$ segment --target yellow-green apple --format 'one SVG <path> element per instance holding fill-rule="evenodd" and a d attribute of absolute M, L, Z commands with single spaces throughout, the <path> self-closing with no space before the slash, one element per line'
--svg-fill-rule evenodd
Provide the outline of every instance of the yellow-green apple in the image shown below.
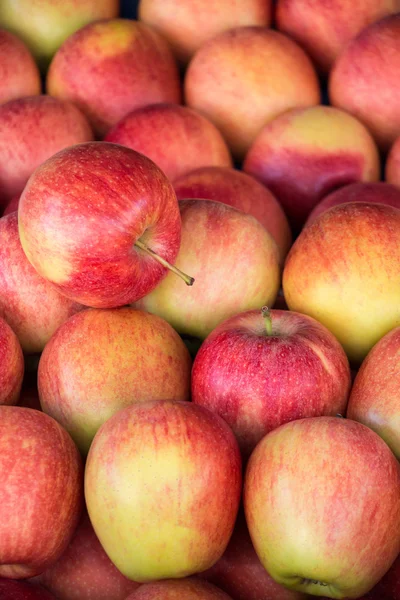
<path fill-rule="evenodd" d="M 213 123 L 198 112 L 187 107 L 176 104 L 159 103 L 134 110 L 115 125 L 108 133 L 104 139 L 109 142 L 120 144 L 131 148 L 143 154 L 155 162 L 168 178 L 172 181 L 184 174 L 197 168 L 210 165 L 224 167 L 232 167 L 232 161 L 230 152 L 222 135 Z"/>
<path fill-rule="evenodd" d="M 30 52 L 23 42 L 16 36 L 9 31 L 0 28 L 0 79 L 1 83 L 0 96 L 0 105 L 16 98 L 40 94 L 42 86 L 39 70 Z"/>
<path fill-rule="evenodd" d="M 175 285 L 180 278 L 167 276 L 153 291 L 140 299 L 135 306 L 163 317 L 180 333 L 204 339 L 220 322 L 238 313 L 265 305 L 272 306 L 279 290 L 281 275 L 279 250 L 274 239 L 255 218 L 221 202 L 197 199 L 179 200 L 182 223 L 182 235 L 180 248 L 175 264 L 180 268 L 184 265 L 191 273 L 195 279 L 195 285 L 182 292 L 182 285 Z"/>
<path fill-rule="evenodd" d="M 42 410 L 54 418 L 68 431 L 82 453 L 86 455 L 97 429 L 117 411 L 133 403 L 156 399 L 189 400 L 192 361 L 184 342 L 172 327 L 160 317 L 128 307 L 113 309 L 88 309 L 72 317 L 61 325 L 47 344 L 40 358 L 38 370 L 38 389 Z"/>
<path fill-rule="evenodd" d="M 40 411 L 18 406 L 0 406 L 0 502 L 2 509 L 0 515 L 0 576 L 16 579 L 32 577 L 43 571 L 57 560 L 67 546 L 79 521 L 83 503 L 83 466 L 78 450 L 67 432 L 52 418 Z"/>
<path fill-rule="evenodd" d="M 395 186 L 385 182 L 372 182 L 370 183 L 362 182 L 347 185 L 325 196 L 313 209 L 306 220 L 306 224 L 310 224 L 313 221 L 321 214 L 332 207 L 349 202 L 372 202 L 380 204 L 387 204 L 396 208 L 400 209 L 400 190 Z"/>
<path fill-rule="evenodd" d="M 227 594 L 212 584 L 190 577 L 180 579 L 172 579 L 148 583 L 141 585 L 139 589 L 128 596 L 125 600 L 175 600 L 179 599 L 190 600 L 233 600 Z"/>
<path fill-rule="evenodd" d="M 248 458 L 258 442 L 270 431 L 289 421 L 312 416 L 344 414 L 346 408 L 351 385 L 350 368 L 345 352 L 332 333 L 323 325 L 314 319 L 301 314 L 285 310 L 269 310 L 265 307 L 261 310 L 253 310 L 238 314 L 218 325 L 205 340 L 196 355 L 193 366 L 191 385 L 191 395 L 194 402 L 220 415 L 230 426 L 235 434 L 244 457 Z"/>
<path fill-rule="evenodd" d="M 388 183 L 392 183 L 398 187 L 400 187 L 400 135 L 396 140 L 392 146 L 388 155 L 385 167 L 385 179 Z"/>
<path fill-rule="evenodd" d="M 73 104 L 43 95 L 40 95 L 12 100 L 0 106 L 0 205 L 5 205 L 15 196 L 21 193 L 29 177 L 38 166 L 55 153 L 62 149 L 75 144 L 89 141 L 93 139 L 93 134 L 86 118 Z"/>
<path fill-rule="evenodd" d="M 159 102 L 179 103 L 181 99 L 181 88 L 177 64 L 165 39 L 147 25 L 130 19 L 109 19 L 90 24 L 80 29 L 66 40 L 55 55 L 49 67 L 46 79 L 46 89 L 50 95 L 73 102 L 86 114 L 98 136 L 104 136 L 110 127 L 114 125 L 135 108 Z"/>
<path fill-rule="evenodd" d="M 4 578 L 0 578 L 0 600 L 59 600 L 44 588 L 42 586 L 25 581 Z"/>
<path fill-rule="evenodd" d="M 31 580 L 47 589 L 59 600 L 125 600 L 130 593 L 140 586 L 122 575 L 108 557 L 101 545 L 93 529 L 86 511 L 84 511 L 81 519 L 67 548 L 56 562 L 42 573 Z"/>
<path fill-rule="evenodd" d="M 166 38 L 173 50 L 176 57 L 185 66 L 196 51 L 209 39 L 222 32 L 236 27 L 247 26 L 263 26 L 267 27 L 271 24 L 272 10 L 272 0 L 247 0 L 243 2 L 236 0 L 225 0 L 213 3 L 212 7 L 202 0 L 187 0 L 183 2 L 179 0 L 140 0 L 138 7 L 139 19 L 151 26 Z"/>
<path fill-rule="evenodd" d="M 40 275 L 51 282 L 62 294 L 85 305 L 104 308 L 126 305 L 149 293 L 168 272 L 166 264 L 174 261 L 179 251 L 181 232 L 181 219 L 176 195 L 167 177 L 150 159 L 131 149 L 107 142 L 91 142 L 72 146 L 54 155 L 37 168 L 24 189 L 18 208 L 19 235 L 23 249 L 29 260 Z M 191 284 L 193 279 L 187 278 L 187 283 Z"/>
<path fill-rule="evenodd" d="M 233 530 L 238 510 L 242 486 L 242 471 L 240 453 L 235 437 L 226 422 L 216 414 L 190 402 L 156 400 L 132 405 L 119 411 L 101 426 L 94 439 L 87 458 L 85 474 L 85 498 L 90 519 L 101 544 L 112 561 L 125 576 L 139 582 L 188 576 L 211 567 L 223 554 Z"/>
<path fill-rule="evenodd" d="M 244 171 L 257 178 L 271 190 L 280 202 L 295 232 L 298 233 L 311 210 L 325 195 L 341 186 L 357 181 L 378 181 L 380 176 L 380 161 L 377 147 L 371 135 L 362 123 L 344 111 L 328 106 L 318 106 L 309 108 L 292 109 L 270 122 L 260 131 L 246 156 L 243 166 Z"/>
<path fill-rule="evenodd" d="M 400 11 L 396 14 L 388 16 L 365 28 L 347 44 L 335 63 L 329 78 L 329 99 L 331 104 L 352 114 L 366 125 L 383 151 L 387 151 L 394 141 L 400 134 L 400 115 L 397 98 L 400 94 L 400 79 L 398 75 L 400 64 L 400 46 L 398 42 L 400 37 Z"/>
<path fill-rule="evenodd" d="M 214 167 L 210 166 L 197 169 L 188 173 L 173 181 L 174 187 L 178 200 L 188 198 L 199 198 L 223 202 L 257 218 L 260 222 L 274 238 L 279 248 L 282 264 L 292 242 L 291 231 L 285 213 L 273 194 L 263 185 L 254 178 L 241 171 L 227 167 Z"/>
<path fill-rule="evenodd" d="M 244 492 L 245 515 L 252 541 L 262 564 L 276 581 L 292 589 L 330 598 L 358 598 L 372 588 L 388 570 L 400 552 L 400 466 L 390 449 L 377 434 L 362 424 L 343 418 L 322 416 L 292 421 L 267 434 L 257 446 L 250 458 L 245 475 Z"/>
<path fill-rule="evenodd" d="M 372 348 L 362 363 L 355 378 L 350 396 L 347 413 L 347 417 L 360 422 L 368 426 L 383 438 L 398 459 L 400 459 L 400 397 L 399 393 L 400 385 L 400 326 L 395 328 L 381 338 Z"/>
<path fill-rule="evenodd" d="M 400 324 L 400 210 L 388 205 L 364 202 L 349 202 L 331 208 L 316 218 L 311 224 L 304 228 L 290 250 L 283 270 L 283 291 L 289 309 L 312 316 L 331 330 L 343 346 L 352 364 L 359 365 L 375 343 L 389 331 Z"/>
<path fill-rule="evenodd" d="M 6 320 L 16 334 L 24 352 L 29 354 L 41 352 L 50 338 L 59 326 L 68 318 L 84 307 L 61 294 L 46 280 L 39 275 L 28 260 L 21 246 L 18 230 L 18 217 L 16 211 L 0 218 L 0 316 Z"/>
<path fill-rule="evenodd" d="M 0 317 L 0 405 L 13 405 L 18 403 L 24 374 L 24 358 L 21 346 L 16 335 L 4 318 Z"/>
<path fill-rule="evenodd" d="M 320 103 L 320 88 L 315 70 L 308 56 L 293 40 L 283 34 L 265 27 L 248 26 L 233 29 L 219 34 L 203 44 L 193 57 L 186 72 L 184 83 L 186 103 L 204 114 L 221 130 L 236 159 L 241 160 L 264 125 L 278 115 L 293 107 L 306 107 Z"/>
<path fill-rule="evenodd" d="M 45 0 L 1 0 L 0 7 L 0 25 L 12 31 L 28 45 L 43 70 L 45 70 L 51 58 L 62 43 L 74 32 L 88 23 L 96 20 L 117 17 L 119 12 L 119 0 Z"/>
<path fill-rule="evenodd" d="M 278 0 L 276 7 L 276 22 L 277 28 L 297 41 L 312 58 L 324 74 L 329 72 L 338 56 L 343 50 L 348 42 L 368 25 L 388 15 L 400 11 L 400 0 L 355 0 L 331 0 L 327 2 L 323 0 Z"/>

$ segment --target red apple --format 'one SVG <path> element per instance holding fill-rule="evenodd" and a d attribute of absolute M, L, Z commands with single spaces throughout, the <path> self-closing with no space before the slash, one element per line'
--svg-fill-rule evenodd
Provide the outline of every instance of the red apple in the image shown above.
<path fill-rule="evenodd" d="M 278 248 L 273 238 L 255 218 L 221 202 L 195 199 L 179 201 L 182 223 L 182 239 L 176 265 L 181 268 L 184 264 L 196 280 L 195 285 L 182 293 L 182 286 L 177 284 L 178 278 L 173 274 L 169 275 L 151 292 L 138 301 L 135 306 L 160 316 L 170 323 L 178 332 L 203 339 L 221 322 L 234 314 L 274 303 L 280 286 L 280 258 Z"/>
<path fill-rule="evenodd" d="M 19 237 L 17 212 L 0 218 L 0 314 L 9 324 L 16 334 L 24 352 L 29 353 L 39 353 L 59 326 L 73 314 L 82 309 L 82 305 L 76 303 L 62 295 L 47 281 L 40 276 L 29 262 L 22 248 Z"/>
<path fill-rule="evenodd" d="M 117 411 L 131 404 L 156 399 L 189 400 L 191 368 L 192 362 L 185 344 L 172 327 L 163 319 L 139 310 L 125 307 L 117 309 L 88 309 L 76 315 L 61 325 L 47 344 L 41 356 L 38 369 L 38 387 L 42 410 L 53 417 L 68 431 L 82 453 L 86 454 L 98 428 Z"/>
<path fill-rule="evenodd" d="M 177 199 L 171 184 L 158 167 L 146 157 L 130 149 L 105 141 L 74 145 L 54 155 L 39 167 L 31 177 L 20 199 L 18 218 L 21 244 L 29 260 L 40 275 L 51 282 L 62 294 L 85 305 L 105 308 L 125 305 L 149 293 L 167 273 L 165 261 L 173 262 L 179 250 L 181 230 L 181 222 Z M 162 265 L 153 256 L 154 252 L 161 256 Z M 180 280 L 182 293 L 184 284 Z"/>
<path fill-rule="evenodd" d="M 16 581 L 18 580 L 0 578 L 0 600 L 58 600 L 49 592 L 41 586 L 24 581 Z"/>
<path fill-rule="evenodd" d="M 213 585 L 207 582 L 198 580 L 194 578 L 184 578 L 179 580 L 172 579 L 144 584 L 136 591 L 129 595 L 125 600 L 175 600 L 179 599 L 190 600 L 233 600 L 227 594 Z"/>
<path fill-rule="evenodd" d="M 231 168 L 210 166 L 197 169 L 184 175 L 177 179 L 173 183 L 178 199 L 193 198 L 206 199 L 223 202 L 257 218 L 260 222 L 274 238 L 279 248 L 282 264 L 292 242 L 290 228 L 284 212 L 279 203 L 271 192 L 254 178 L 241 171 Z"/>
<path fill-rule="evenodd" d="M 0 104 L 13 100 L 20 97 L 37 95 L 41 93 L 41 87 L 42 87 L 39 70 L 30 52 L 23 42 L 15 35 L 5 29 L 0 29 L 0 78 L 1 82 L 0 97 Z"/>
<path fill-rule="evenodd" d="M 293 109 L 279 116 L 265 126 L 257 136 L 248 153 L 244 162 L 243 169 L 266 185 L 275 195 L 280 202 L 295 232 L 299 232 L 311 210 L 327 193 L 341 186 L 357 181 L 378 181 L 380 174 L 380 162 L 377 148 L 369 132 L 358 120 L 344 112 L 329 106 L 315 106 L 317 107 Z"/>
<path fill-rule="evenodd" d="M 43 95 L 17 99 L 6 103 L 0 107 L 0 205 L 5 205 L 15 196 L 21 193 L 29 177 L 37 167 L 56 152 L 71 145 L 92 140 L 93 135 L 87 120 L 79 110 L 72 104 Z"/>
<path fill-rule="evenodd" d="M 375 585 L 369 593 L 365 596 L 365 600 L 400 600 L 400 554 L 390 568 L 380 581 Z"/>
<path fill-rule="evenodd" d="M 0 503 L 2 509 L 0 515 L 0 576 L 17 579 L 31 577 L 40 573 L 57 560 L 67 546 L 79 521 L 83 497 L 83 467 L 77 448 L 68 434 L 54 419 L 37 410 L 15 406 L 0 406 Z"/>
<path fill-rule="evenodd" d="M 130 19 L 110 19 L 92 23 L 80 29 L 66 40 L 54 56 L 47 73 L 46 88 L 50 95 L 73 102 L 86 114 L 98 136 L 104 136 L 109 129 L 134 109 L 150 104 L 162 102 L 180 103 L 181 99 L 181 90 L 178 69 L 168 43 L 156 31 L 144 24 Z"/>
<path fill-rule="evenodd" d="M 68 546 L 56 563 L 51 566 L 38 576 L 33 579 L 54 594 L 58 600 L 125 600 L 129 593 L 140 585 L 123 576 L 109 559 L 101 545 L 94 531 L 86 512 L 84 512 L 80 522 Z"/>
<path fill-rule="evenodd" d="M 277 582 L 295 590 L 333 598 L 357 598 L 371 589 L 389 569 L 400 551 L 400 466 L 389 448 L 377 434 L 364 425 L 347 419 L 323 416 L 292 421 L 266 435 L 256 448 L 248 463 L 244 487 L 244 502 L 246 519 L 255 549 L 263 565 Z"/>
<path fill-rule="evenodd" d="M 232 167 L 232 159 L 228 148 L 221 134 L 214 124 L 199 113 L 189 108 L 175 104 L 161 103 L 140 108 L 130 113 L 115 125 L 107 134 L 104 140 L 132 148 L 153 160 L 171 181 L 188 172 L 200 167 L 210 165 L 224 167 Z"/>
<path fill-rule="evenodd" d="M 392 183 L 398 187 L 400 187 L 400 135 L 396 140 L 391 148 L 387 158 L 385 172 L 385 178 L 388 183 Z"/>
<path fill-rule="evenodd" d="M 340 341 L 353 365 L 358 366 L 375 343 L 389 331 L 400 324 L 400 210 L 388 205 L 366 202 L 349 202 L 334 207 L 319 215 L 311 224 L 304 228 L 290 250 L 285 265 L 283 275 L 283 290 L 289 309 L 309 315 L 323 323 Z"/>
<path fill-rule="evenodd" d="M 104 549 L 114 564 L 125 576 L 139 582 L 188 576 L 211 567 L 223 554 L 233 530 L 241 493 L 241 464 L 239 448 L 231 429 L 219 416 L 190 402 L 157 400 L 133 405 L 116 413 L 97 432 L 87 458 L 85 476 L 85 494 L 88 511 L 94 529 Z"/>
<path fill-rule="evenodd" d="M 291 108 L 311 106 L 320 103 L 320 89 L 316 73 L 310 59 L 298 45 L 287 36 L 266 27 L 252 27 L 248 26 L 235 28 L 217 35 L 203 44 L 189 64 L 184 81 L 186 103 L 204 114 L 220 129 L 236 158 L 241 160 L 264 125 L 280 114 Z"/>
<path fill-rule="evenodd" d="M 0 316 L 0 405 L 12 405 L 18 402 L 24 374 L 24 358 L 20 344 L 16 335 L 7 322 Z"/>

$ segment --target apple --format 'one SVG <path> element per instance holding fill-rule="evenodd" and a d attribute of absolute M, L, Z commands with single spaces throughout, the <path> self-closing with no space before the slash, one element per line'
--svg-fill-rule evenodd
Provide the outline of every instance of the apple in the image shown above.
<path fill-rule="evenodd" d="M 179 598 L 186 600 L 233 600 L 227 594 L 213 585 L 207 582 L 188 577 L 178 580 L 173 579 L 149 583 L 141 585 L 139 589 L 128 596 L 125 600 L 176 600 Z"/>
<path fill-rule="evenodd" d="M 184 82 L 185 100 L 186 104 L 204 114 L 220 129 L 237 160 L 242 160 L 257 135 L 264 125 L 280 114 L 291 108 L 311 106 L 320 103 L 320 88 L 315 70 L 308 56 L 292 39 L 267 27 L 247 26 L 235 28 L 217 35 L 203 44 L 193 57 L 187 69 Z"/>
<path fill-rule="evenodd" d="M 20 344 L 16 335 L 7 322 L 0 316 L 0 405 L 12 405 L 18 402 L 24 374 L 24 359 L 22 350 Z"/>
<path fill-rule="evenodd" d="M 249 460 L 244 482 L 244 505 L 246 519 L 253 544 L 262 564 L 276 581 L 294 590 L 332 598 L 357 598 L 371 589 L 389 569 L 400 551 L 400 465 L 384 441 L 368 427 L 354 421 L 337 417 L 321 416 L 292 421 L 267 434 L 257 446 Z"/>
<path fill-rule="evenodd" d="M 182 234 L 180 250 L 175 263 L 180 268 L 184 266 L 189 270 L 195 279 L 195 285 L 182 293 L 182 285 L 176 285 L 179 278 L 167 276 L 155 289 L 135 303 L 137 307 L 160 316 L 170 323 L 179 333 L 203 339 L 221 322 L 234 314 L 259 307 L 265 304 L 272 306 L 278 293 L 281 273 L 279 251 L 275 241 L 262 225 L 253 217 L 223 203 L 209 200 L 190 199 L 179 201 L 182 223 Z"/>
<path fill-rule="evenodd" d="M 400 210 L 388 205 L 365 202 L 351 202 L 333 207 L 321 214 L 301 232 L 288 254 L 283 273 L 283 291 L 289 309 L 312 316 L 326 326 L 342 344 L 353 366 L 358 366 L 375 343 L 389 331 L 400 324 Z"/>
<path fill-rule="evenodd" d="M 5 29 L 0 29 L 0 77 L 2 85 L 0 91 L 0 104 L 13 100 L 20 97 L 29 96 L 40 94 L 42 85 L 39 70 L 30 52 L 23 42 L 15 35 Z"/>
<path fill-rule="evenodd" d="M 0 7 L 0 25 L 12 31 L 28 45 L 44 72 L 53 55 L 65 39 L 77 30 L 92 21 L 119 16 L 119 0 L 57 0 L 1 0 Z"/>
<path fill-rule="evenodd" d="M 109 19 L 92 23 L 80 29 L 65 41 L 55 55 L 49 67 L 46 79 L 46 90 L 49 95 L 74 102 L 88 117 L 98 137 L 104 136 L 109 129 L 134 109 L 150 104 L 162 102 L 180 103 L 181 99 L 181 89 L 178 68 L 167 42 L 156 31 L 144 24 L 130 19 Z"/>
<path fill-rule="evenodd" d="M 133 403 L 156 399 L 189 400 L 192 361 L 185 344 L 173 328 L 161 318 L 133 308 L 125 307 L 116 309 L 88 309 L 72 317 L 59 327 L 44 349 L 39 362 L 37 378 L 40 402 L 43 411 L 53 417 L 69 432 L 82 454 L 86 454 L 98 428 L 117 411 Z"/>
<path fill-rule="evenodd" d="M 0 578 L 0 600 L 59 600 L 41 586 L 33 584 L 29 582 L 10 579 Z"/>
<path fill-rule="evenodd" d="M 202 0 L 187 0 L 183 2 L 179 0 L 140 0 L 138 6 L 139 19 L 155 29 L 166 38 L 173 50 L 175 55 L 182 65 L 186 65 L 195 53 L 207 40 L 224 31 L 241 26 L 270 26 L 272 18 L 272 0 L 248 0 L 244 3 L 233 0 L 220 0 L 211 7 Z"/>
<path fill-rule="evenodd" d="M 261 310 L 253 310 L 238 314 L 219 324 L 203 342 L 194 360 L 191 383 L 192 401 L 218 414 L 229 424 L 236 436 L 243 456 L 247 458 L 264 435 L 288 421 L 312 416 L 344 414 L 346 408 L 351 385 L 350 368 L 345 352 L 332 333 L 316 320 L 301 314 L 285 310 L 269 310 L 265 307 Z"/>
<path fill-rule="evenodd" d="M 400 187 L 400 135 L 393 144 L 388 155 L 385 167 L 385 178 L 388 183 L 392 183 L 398 187 Z"/>
<path fill-rule="evenodd" d="M 16 195 L 11 198 L 6 205 L 3 211 L 3 215 L 1 216 L 5 216 L 11 213 L 19 211 L 18 210 L 18 208 L 20 195 Z"/>
<path fill-rule="evenodd" d="M 347 43 L 368 25 L 387 15 L 400 11 L 400 0 L 365 0 L 355 3 L 350 0 L 305 0 L 278 0 L 276 7 L 276 24 L 278 29 L 291 37 L 300 44 L 318 66 L 320 71 L 325 74 L 329 72 L 337 57 L 341 54 Z"/>
<path fill-rule="evenodd" d="M 342 186 L 357 181 L 377 181 L 380 176 L 380 161 L 378 151 L 374 141 L 367 129 L 355 118 L 341 110 L 327 106 L 317 106 L 309 108 L 299 108 L 290 110 L 273 120 L 261 129 L 246 156 L 243 166 L 244 171 L 257 178 L 270 189 L 280 202 L 295 232 L 299 232 L 312 208 L 329 192 Z"/>
<path fill-rule="evenodd" d="M 83 466 L 78 450 L 69 435 L 54 419 L 37 410 L 16 406 L 0 406 L 0 491 L 0 577 L 23 579 L 39 574 L 56 561 L 66 548 L 79 521 L 83 502 Z"/>
<path fill-rule="evenodd" d="M 383 577 L 372 589 L 365 597 L 365 600 L 400 600 L 400 554 L 385 575 Z"/>
<path fill-rule="evenodd" d="M 19 237 L 17 211 L 0 218 L 0 316 L 7 321 L 17 336 L 22 348 L 25 353 L 37 353 L 41 352 L 50 338 L 59 326 L 68 318 L 85 307 L 80 305 L 62 295 L 46 280 L 39 275 L 28 260 L 22 248 Z"/>
<path fill-rule="evenodd" d="M 86 119 L 78 109 L 70 103 L 46 96 L 40 95 L 12 100 L 0 106 L 0 205 L 5 205 L 15 196 L 19 195 L 23 190 L 28 179 L 36 168 L 48 158 L 60 150 L 74 144 L 90 141 L 94 138 L 91 129 Z"/>
<path fill-rule="evenodd" d="M 400 93 L 400 79 L 398 75 L 400 64 L 400 46 L 398 42 L 400 35 L 400 10 L 396 14 L 388 16 L 365 28 L 347 44 L 335 63 L 329 78 L 329 97 L 330 103 L 352 114 L 367 126 L 382 150 L 386 152 L 400 134 L 400 116 L 397 99 Z"/>
<path fill-rule="evenodd" d="M 269 232 L 275 240 L 280 250 L 282 265 L 292 242 L 291 231 L 283 209 L 272 193 L 263 185 L 254 178 L 241 171 L 227 167 L 206 166 L 187 173 L 173 181 L 174 187 L 178 200 L 188 198 L 197 198 L 221 201 L 248 214 L 252 214 Z"/>
<path fill-rule="evenodd" d="M 85 511 L 73 536 L 68 546 L 56 563 L 37 576 L 33 580 L 54 594 L 58 600 L 125 600 L 132 590 L 138 589 L 139 585 L 123 576 L 109 559 L 95 534 L 86 511 Z"/>
<path fill-rule="evenodd" d="M 38 273 L 53 284 L 58 291 L 77 302 L 94 307 L 109 308 L 128 304 L 149 293 L 166 274 L 168 263 L 174 261 L 180 247 L 181 221 L 177 199 L 171 184 L 159 168 L 149 159 L 131 149 L 107 142 L 90 142 L 73 146 L 55 154 L 38 168 L 29 180 L 20 199 L 18 211 L 19 235 L 24 252 Z M 186 282 L 190 285 L 194 281 L 187 276 Z"/>
<path fill-rule="evenodd" d="M 132 405 L 119 411 L 104 423 L 95 436 L 87 458 L 85 476 L 85 498 L 90 519 L 102 546 L 116 567 L 127 577 L 138 582 L 189 576 L 212 566 L 223 554 L 233 530 L 242 489 L 242 474 L 239 448 L 231 429 L 219 416 L 191 402 L 156 400 Z"/>

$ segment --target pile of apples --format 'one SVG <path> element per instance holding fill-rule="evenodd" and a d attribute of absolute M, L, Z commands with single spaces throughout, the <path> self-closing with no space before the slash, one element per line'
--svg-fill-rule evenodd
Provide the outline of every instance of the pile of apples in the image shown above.
<path fill-rule="evenodd" d="M 0 0 L 0 575 L 0 600 L 305 600 L 310 597 L 400 600 L 400 0 L 212 0 L 39 0 Z"/>

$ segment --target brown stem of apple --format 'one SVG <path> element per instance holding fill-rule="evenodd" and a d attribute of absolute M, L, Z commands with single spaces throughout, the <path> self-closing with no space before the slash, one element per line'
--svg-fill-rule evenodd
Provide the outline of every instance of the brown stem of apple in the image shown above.
<path fill-rule="evenodd" d="M 194 282 L 194 278 L 186 274 L 176 267 L 172 265 L 167 261 L 160 256 L 145 244 L 139 240 L 137 240 L 134 245 L 147 253 L 165 267 L 183 279 L 188 286 L 192 286 Z"/>
<path fill-rule="evenodd" d="M 272 320 L 270 311 L 268 307 L 264 306 L 261 310 L 262 316 L 263 317 L 265 326 L 266 332 L 268 336 L 272 335 Z"/>

